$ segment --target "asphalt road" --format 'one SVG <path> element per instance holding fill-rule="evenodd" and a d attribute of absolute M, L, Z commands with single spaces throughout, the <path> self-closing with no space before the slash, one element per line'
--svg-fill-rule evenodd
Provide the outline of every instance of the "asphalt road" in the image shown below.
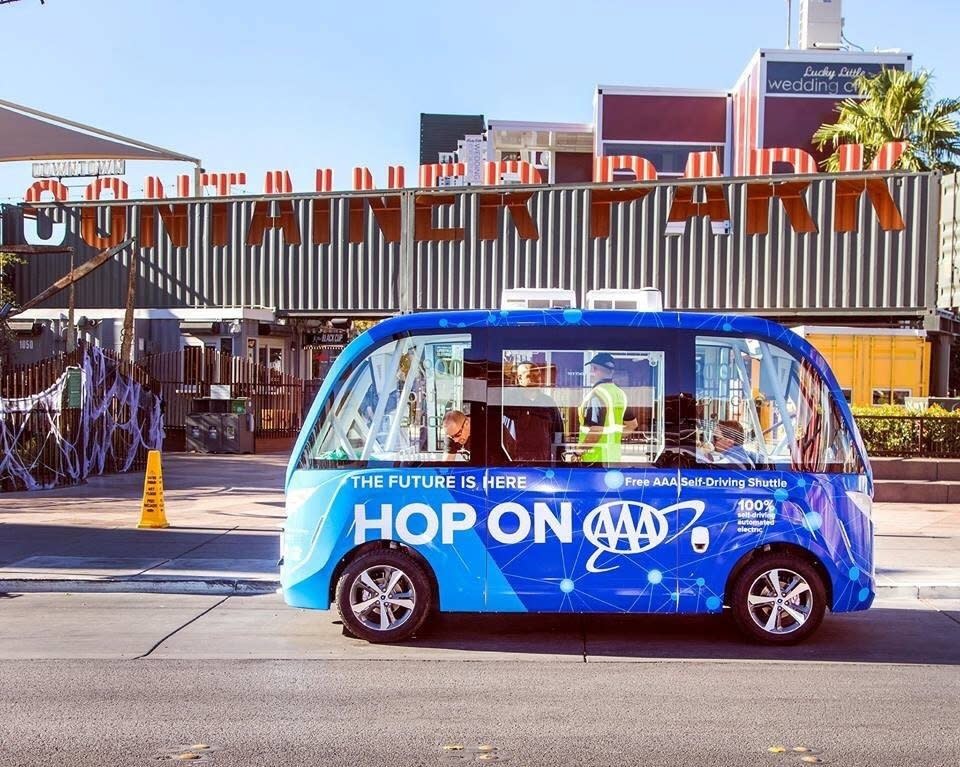
<path fill-rule="evenodd" d="M 829 618 L 815 640 L 798 648 L 772 650 L 742 644 L 721 619 L 645 619 L 448 616 L 408 646 L 373 646 L 343 637 L 331 614 L 289 610 L 274 597 L 240 598 L 35 594 L 0 599 L 0 765 L 151 765 L 193 753 L 207 767 L 270 765 L 445 765 L 493 761 L 524 765 L 770 765 L 826 764 L 955 767 L 960 761 L 960 618 L 957 603 L 909 601 L 885 604 L 862 615 Z"/>

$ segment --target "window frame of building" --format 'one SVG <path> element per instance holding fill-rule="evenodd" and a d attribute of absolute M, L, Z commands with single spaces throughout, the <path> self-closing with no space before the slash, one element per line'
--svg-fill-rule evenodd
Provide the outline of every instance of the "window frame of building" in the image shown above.
<path fill-rule="evenodd" d="M 600 142 L 601 156 L 635 155 L 647 159 L 656 167 L 658 178 L 678 178 L 683 176 L 689 154 L 693 152 L 716 152 L 722 172 L 727 166 L 729 150 L 725 144 L 698 142 L 646 141 L 604 140 Z M 654 151 L 686 151 L 679 166 L 675 162 L 668 168 L 657 156 Z M 616 171 L 614 175 L 616 180 L 633 178 L 633 171 Z"/>

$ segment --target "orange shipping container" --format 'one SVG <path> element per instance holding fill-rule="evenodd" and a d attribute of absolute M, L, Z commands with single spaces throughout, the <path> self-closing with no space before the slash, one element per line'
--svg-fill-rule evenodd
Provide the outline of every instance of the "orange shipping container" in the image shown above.
<path fill-rule="evenodd" d="M 905 329 L 802 326 L 792 329 L 808 340 L 827 360 L 834 372 L 849 402 L 856 405 L 904 404 L 906 397 L 925 397 L 929 395 L 931 345 L 924 330 Z"/>

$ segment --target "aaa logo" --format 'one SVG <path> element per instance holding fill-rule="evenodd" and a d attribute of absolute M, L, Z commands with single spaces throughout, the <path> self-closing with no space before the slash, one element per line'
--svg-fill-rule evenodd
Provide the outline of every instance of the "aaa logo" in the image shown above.
<path fill-rule="evenodd" d="M 599 568 L 596 563 L 599 556 L 603 553 L 626 555 L 638 554 L 652 549 L 666 541 L 674 539 L 694 524 L 706 509 L 703 501 L 685 501 L 660 510 L 645 503 L 633 501 L 611 501 L 595 508 L 584 519 L 584 535 L 596 549 L 586 563 L 587 572 L 600 573 L 616 569 L 619 565 Z M 680 512 L 686 510 L 693 512 L 691 518 L 680 528 Z M 670 537 L 670 516 L 676 517 L 676 532 Z"/>

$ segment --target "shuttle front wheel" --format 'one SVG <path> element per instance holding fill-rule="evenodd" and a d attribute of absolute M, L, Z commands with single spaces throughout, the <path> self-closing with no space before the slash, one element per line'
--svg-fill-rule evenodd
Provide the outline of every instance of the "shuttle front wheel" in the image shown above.
<path fill-rule="evenodd" d="M 770 552 L 758 556 L 743 569 L 733 586 L 730 605 L 735 622 L 742 633 L 753 640 L 768 644 L 794 644 L 804 640 L 816 631 L 823 619 L 826 603 L 826 594 L 822 579 L 816 568 L 806 560 L 793 554 L 781 552 Z"/>
<path fill-rule="evenodd" d="M 369 642 L 382 643 L 401 641 L 413 635 L 431 612 L 433 605 L 433 596 L 430 582 L 421 565 L 400 549 L 381 549 L 364 553 L 348 564 L 343 571 L 336 590 L 336 604 L 345 628 L 352 634 Z"/>

